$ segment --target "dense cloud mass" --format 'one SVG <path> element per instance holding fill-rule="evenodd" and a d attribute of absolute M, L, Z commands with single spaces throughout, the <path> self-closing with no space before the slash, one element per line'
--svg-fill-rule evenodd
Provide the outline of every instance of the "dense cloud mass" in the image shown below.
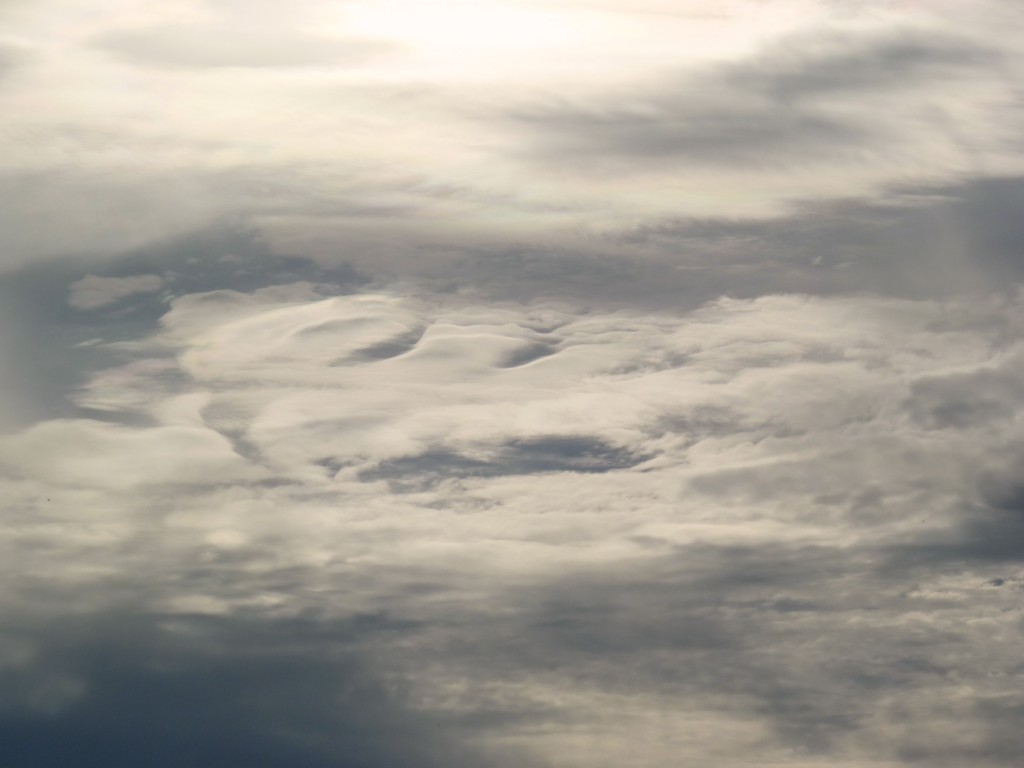
<path fill-rule="evenodd" d="M 1011 3 L 755 2 L 344 2 L 88 0 L 74 9 L 46 0 L 0 8 L 0 97 L 10 118 L 0 136 L 0 570 L 0 763 L 21 766 L 264 766 L 268 768 L 653 768 L 681 765 L 883 768 L 1011 765 L 1024 750 L 1020 599 L 1024 589 L 1024 238 L 1016 9 Z"/>

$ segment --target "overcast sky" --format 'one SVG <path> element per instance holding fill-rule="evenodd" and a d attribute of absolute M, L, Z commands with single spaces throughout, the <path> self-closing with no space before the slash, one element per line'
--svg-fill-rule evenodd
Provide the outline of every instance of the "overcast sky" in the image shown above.
<path fill-rule="evenodd" d="M 1006 768 L 1024 755 L 1024 290 L 1024 8 L 1010 0 L 9 0 L 0 6 L 0 765 L 28 768 L 674 768 Z"/>

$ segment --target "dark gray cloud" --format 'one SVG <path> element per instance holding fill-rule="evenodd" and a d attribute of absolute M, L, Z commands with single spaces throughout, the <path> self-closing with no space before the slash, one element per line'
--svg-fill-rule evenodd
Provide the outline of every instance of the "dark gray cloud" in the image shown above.
<path fill-rule="evenodd" d="M 912 384 L 908 405 L 915 421 L 927 429 L 957 429 L 980 428 L 1012 418 L 1018 406 L 1018 393 L 1021 382 L 1019 376 L 1007 371 L 993 370 L 984 370 L 969 373 L 953 374 L 948 376 L 922 378 Z"/>
<path fill-rule="evenodd" d="M 814 96 L 889 89 L 900 90 L 917 85 L 921 81 L 955 74 L 978 67 L 990 66 L 999 60 L 999 56 L 990 48 L 968 39 L 945 38 L 912 33 L 902 35 L 890 33 L 887 37 L 864 40 L 823 35 L 814 40 L 795 40 L 778 43 L 759 60 L 738 66 L 729 76 L 754 91 L 767 94 L 779 100 L 805 100 Z"/>
<path fill-rule="evenodd" d="M 634 162 L 642 169 L 676 159 L 696 164 L 774 166 L 826 160 L 832 162 L 856 159 L 864 150 L 903 132 L 898 106 L 890 105 L 866 112 L 863 107 L 874 99 L 886 100 L 896 93 L 913 102 L 916 89 L 939 87 L 992 67 L 999 59 L 993 51 L 974 41 L 907 33 L 865 38 L 822 35 L 788 40 L 748 61 L 708 71 L 703 78 L 688 73 L 671 82 L 619 95 L 603 103 L 578 105 L 570 101 L 520 111 L 515 118 L 537 130 L 546 159 L 587 164 L 604 161 L 619 169 L 629 168 L 620 161 Z"/>
<path fill-rule="evenodd" d="M 940 528 L 927 530 L 920 535 L 893 547 L 892 568 L 914 568 L 992 566 L 1011 572 L 1024 565 L 1024 484 L 1020 483 L 1021 469 L 1024 465 L 1024 449 L 1017 445 L 1003 447 L 998 456 L 988 457 L 987 467 L 981 468 L 975 489 L 967 489 L 961 498 L 953 500 L 950 523 Z"/>
<path fill-rule="evenodd" d="M 939 765 L 940 748 L 920 743 L 935 716 L 926 698 L 958 685 L 954 648 L 970 648 L 973 640 L 948 626 L 925 639 L 905 624 L 905 613 L 927 609 L 928 599 L 896 594 L 912 585 L 877 567 L 874 555 L 868 550 L 759 544 L 755 547 L 684 546 L 668 554 L 578 572 L 507 600 L 517 613 L 514 623 L 502 616 L 492 635 L 484 628 L 474 629 L 502 649 L 500 664 L 488 659 L 494 675 L 553 676 L 631 697 L 658 695 L 666 708 L 697 699 L 731 714 L 764 718 L 791 754 L 830 760 L 852 748 L 867 760 L 907 759 L 921 748 L 924 765 Z M 990 693 L 966 691 L 962 727 L 981 732 L 968 752 L 989 766 L 1008 754 L 1006 733 L 989 732 Z M 986 662 L 1011 675 L 1016 662 L 1005 655 Z M 457 646 L 460 653 L 474 654 L 469 643 Z M 952 731 L 948 736 L 951 746 L 963 740 Z"/>
<path fill-rule="evenodd" d="M 88 260 L 125 254 L 141 247 L 210 226 L 227 215 L 226 200 L 210 193 L 194 174 L 100 173 L 70 164 L 53 173 L 27 170 L 0 174 L 0 272 L 6 272 L 44 260 L 72 255 Z M 56 143 L 56 152 L 72 154 L 90 151 L 81 145 L 99 142 L 109 147 L 118 140 L 110 134 L 70 129 L 55 131 L 61 138 Z M 25 143 L 41 153 L 46 142 L 26 134 Z M 54 222 L 59 211 L 59 223 Z"/>
<path fill-rule="evenodd" d="M 30 767 L 60 764 L 72 767 L 149 765 L 162 768 L 181 768 L 188 765 L 239 765 L 290 768 L 399 768 L 417 766 L 486 766 L 494 763 L 456 743 L 427 712 L 410 712 L 400 690 L 379 679 L 361 655 L 359 645 L 393 629 L 387 620 L 373 617 L 328 625 L 304 620 L 252 621 L 181 616 L 162 619 L 135 613 L 54 621 L 27 636 L 38 645 L 28 665 L 0 670 L 0 758 L 5 764 Z"/>
<path fill-rule="evenodd" d="M 1014 202 L 1024 194 L 1024 180 L 1015 177 L 977 178 L 961 183 L 923 187 L 897 187 L 875 198 L 795 202 L 788 214 L 763 218 L 681 218 L 650 222 L 606 234 L 613 242 L 660 252 L 664 258 L 701 268 L 685 273 L 690 282 L 718 280 L 707 288 L 734 295 L 756 295 L 761 292 L 790 291 L 825 294 L 864 290 L 914 297 L 946 296 L 1010 285 L 1024 277 L 1024 259 L 1015 245 L 1024 234 Z"/>
<path fill-rule="evenodd" d="M 643 462 L 647 458 L 626 448 L 611 445 L 598 438 L 586 436 L 567 436 L 553 435 L 511 440 L 496 446 L 478 446 L 478 456 L 467 456 L 440 447 L 417 455 L 387 460 L 370 469 L 360 472 L 360 480 L 386 480 L 393 491 L 423 490 L 450 479 L 498 477 L 509 475 L 532 475 L 553 472 L 601 473 L 630 468 Z"/>
<path fill-rule="evenodd" d="M 1015 245 L 1023 236 L 1016 202 L 1024 193 L 1024 181 L 1018 176 L 981 176 L 944 184 L 894 185 L 872 196 L 791 201 L 778 215 L 756 217 L 688 216 L 650 218 L 628 227 L 605 226 L 545 243 L 522 234 L 515 242 L 465 245 L 455 239 L 412 246 L 361 242 L 359 247 L 336 245 L 337 256 L 320 257 L 353 262 L 361 271 L 385 281 L 402 280 L 436 292 L 480 291 L 496 299 L 518 301 L 544 297 L 568 299 L 596 309 L 627 306 L 691 308 L 720 296 L 751 297 L 774 293 L 845 294 L 867 291 L 921 299 L 1001 289 L 1024 277 L 1024 263 Z"/>

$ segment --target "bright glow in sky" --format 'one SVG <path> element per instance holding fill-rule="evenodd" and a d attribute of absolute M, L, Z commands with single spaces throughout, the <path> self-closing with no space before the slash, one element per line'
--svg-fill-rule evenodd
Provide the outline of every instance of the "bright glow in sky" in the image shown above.
<path fill-rule="evenodd" d="M 455 57 L 471 53 L 485 56 L 490 52 L 526 51 L 568 44 L 581 30 L 573 29 L 574 16 L 570 13 L 484 2 L 479 3 L 380 2 L 376 3 L 357 3 L 343 10 L 350 33 L 370 37 L 393 38 L 419 47 L 450 50 Z"/>

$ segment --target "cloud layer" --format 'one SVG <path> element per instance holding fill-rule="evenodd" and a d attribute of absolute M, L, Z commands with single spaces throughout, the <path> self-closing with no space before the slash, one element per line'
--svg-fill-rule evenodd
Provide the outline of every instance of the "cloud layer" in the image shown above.
<path fill-rule="evenodd" d="M 617 163 L 620 170 L 673 161 L 686 165 L 785 167 L 795 164 L 863 162 L 878 152 L 912 154 L 922 141 L 950 129 L 950 110 L 964 107 L 959 89 L 973 89 L 985 98 L 994 95 L 976 88 L 999 58 L 987 41 L 890 31 L 882 35 L 816 35 L 780 41 L 754 59 L 696 75 L 687 71 L 663 85 L 627 92 L 596 106 L 554 106 L 523 114 L 520 118 L 549 134 L 551 160 L 581 155 L 584 163 Z"/>
<path fill-rule="evenodd" d="M 1020 595 L 1024 585 L 1022 192 L 1020 12 L 1012 2 L 644 1 L 189 0 L 39 0 L 0 8 L 0 561 L 0 763 L 22 766 L 244 765 L 298 768 L 659 768 L 676 765 L 884 768 L 1002 768 L 1021 755 Z"/>
<path fill-rule="evenodd" d="M 1020 453 L 1021 302 L 933 301 L 791 295 L 716 301 L 686 314 L 583 310 L 563 303 L 497 304 L 394 292 L 325 296 L 308 283 L 250 292 L 218 291 L 177 297 L 154 335 L 105 344 L 131 361 L 99 372 L 74 396 L 79 406 L 106 417 L 49 420 L 4 440 L 5 494 L 13 503 L 4 545 L 27 553 L 34 565 L 12 576 L 13 608 L 32 591 L 62 602 L 60 585 L 72 579 L 97 611 L 125 610 L 163 617 L 146 635 L 193 668 L 209 663 L 204 621 L 230 632 L 254 620 L 275 634 L 301 619 L 310 644 L 298 664 L 321 658 L 336 623 L 353 628 L 352 653 L 403 687 L 408 718 L 441 722 L 444 738 L 501 758 L 583 766 L 610 754 L 623 765 L 659 766 L 676 753 L 747 766 L 750 748 L 791 764 L 895 765 L 907 760 L 1001 765 L 1019 746 L 1012 727 L 990 713 L 1020 706 L 1014 657 L 1021 530 L 1013 466 Z M 128 707 L 101 666 L 75 658 L 62 664 L 14 662 L 29 697 L 11 706 L 52 708 L 58 727 L 99 729 L 78 720 L 87 700 Z M 351 737 L 315 719 L 301 744 L 323 744 L 318 763 L 291 740 L 281 754 L 307 765 L 344 765 Z M 232 754 L 257 742 L 216 722 L 195 735 L 197 754 Z M 238 696 L 292 658 L 272 644 L 252 673 L 238 671 Z M 271 732 L 306 714 L 276 692 L 259 714 Z M 391 764 L 383 734 L 399 724 L 367 724 L 366 765 Z M 236 718 L 233 683 L 209 703 Z M 429 765 L 434 747 L 412 741 L 410 761 Z M 172 674 L 183 696 L 206 696 L 182 674 Z M 52 667 L 68 668 L 55 683 L 34 678 Z"/>

